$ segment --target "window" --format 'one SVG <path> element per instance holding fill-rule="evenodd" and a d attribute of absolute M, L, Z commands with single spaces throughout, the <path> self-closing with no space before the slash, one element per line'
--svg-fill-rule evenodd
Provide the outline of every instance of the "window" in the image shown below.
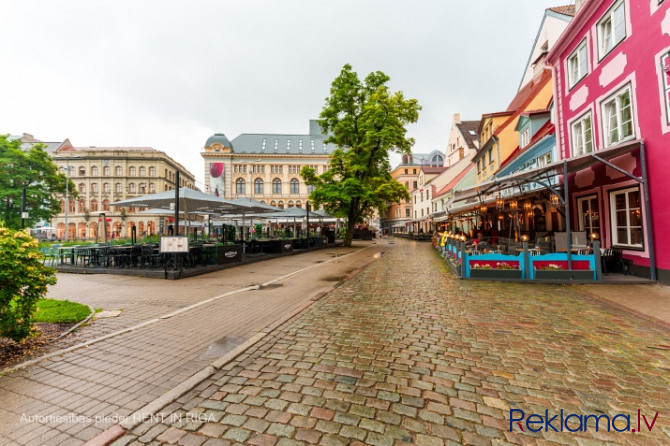
<path fill-rule="evenodd" d="M 276 177 L 273 181 L 273 194 L 281 194 L 282 192 L 282 187 L 281 180 L 277 178 Z"/>
<path fill-rule="evenodd" d="M 98 193 L 98 184 L 96 183 L 91 183 L 90 187 L 91 189 L 91 193 Z"/>
<path fill-rule="evenodd" d="M 78 175 L 81 176 L 86 176 L 86 168 L 82 166 L 83 167 L 79 167 L 78 171 Z"/>
<path fill-rule="evenodd" d="M 104 166 L 103 169 L 103 176 L 110 176 L 110 167 L 108 166 Z"/>
<path fill-rule="evenodd" d="M 405 211 L 405 217 L 406 217 L 410 218 L 411 216 L 411 210 L 410 208 L 406 208 Z"/>
<path fill-rule="evenodd" d="M 587 74 L 587 53 L 586 40 L 583 40 L 568 58 L 568 78 L 569 86 L 572 87 Z"/>
<path fill-rule="evenodd" d="M 129 176 L 136 176 L 136 168 L 133 166 L 132 165 L 129 169 Z"/>
<path fill-rule="evenodd" d="M 123 189 L 122 188 L 122 184 L 120 183 L 115 183 L 115 192 L 118 193 L 122 193 Z"/>
<path fill-rule="evenodd" d="M 109 183 L 103 183 L 103 193 L 110 193 L 111 191 L 111 184 Z"/>
<path fill-rule="evenodd" d="M 666 123 L 670 126 L 670 74 L 667 73 L 670 72 L 670 52 L 663 54 L 660 61 L 661 65 L 661 74 L 663 78 L 662 84 L 664 92 L 664 97 L 663 101 L 665 105 L 666 115 Z"/>
<path fill-rule="evenodd" d="M 122 176 L 122 170 L 123 170 L 121 166 L 116 166 L 115 169 L 115 175 L 118 176 Z"/>
<path fill-rule="evenodd" d="M 300 200 L 297 200 L 295 206 L 297 208 L 302 208 L 302 204 Z"/>
<path fill-rule="evenodd" d="M 246 165 L 242 164 L 235 164 L 233 167 L 234 173 L 245 173 L 247 172 Z"/>
<path fill-rule="evenodd" d="M 601 104 L 603 120 L 605 146 L 609 146 L 629 138 L 634 137 L 633 128 L 631 93 L 630 85 L 628 85 Z"/>
<path fill-rule="evenodd" d="M 156 192 L 156 188 L 154 183 L 149 183 L 149 187 L 148 189 L 149 193 L 154 193 Z"/>
<path fill-rule="evenodd" d="M 490 166 L 494 165 L 493 164 L 493 150 L 491 149 L 489 149 L 488 154 L 488 161 Z"/>
<path fill-rule="evenodd" d="M 257 194 L 263 194 L 263 180 L 259 178 L 257 178 L 254 182 L 254 193 Z"/>
<path fill-rule="evenodd" d="M 139 176 L 146 176 L 146 168 L 143 166 L 139 168 Z"/>
<path fill-rule="evenodd" d="M 296 179 L 291 179 L 290 184 L 290 193 L 293 194 L 298 194 L 299 192 L 299 181 Z"/>
<path fill-rule="evenodd" d="M 599 50 L 599 58 L 601 59 L 605 56 L 620 42 L 626 37 L 625 10 L 623 0 L 619 0 L 603 17 L 597 26 Z"/>
<path fill-rule="evenodd" d="M 587 234 L 596 233 L 600 234 L 598 199 L 596 195 L 582 197 L 577 199 L 579 222 L 579 231 L 586 231 Z"/>
<path fill-rule="evenodd" d="M 90 211 L 93 212 L 98 211 L 98 203 L 96 199 L 90 201 Z"/>
<path fill-rule="evenodd" d="M 98 176 L 98 167 L 96 166 L 92 166 L 91 169 L 91 176 Z"/>
<path fill-rule="evenodd" d="M 146 183 L 140 183 L 139 185 L 139 189 L 138 189 L 140 194 L 146 194 Z"/>
<path fill-rule="evenodd" d="M 571 131 L 573 151 L 573 156 L 577 156 L 592 152 L 593 151 L 592 128 L 591 112 L 588 112 L 571 124 Z"/>
<path fill-rule="evenodd" d="M 156 168 L 152 166 L 150 166 L 148 172 L 149 172 L 149 176 L 154 177 L 156 176 Z"/>
<path fill-rule="evenodd" d="M 418 187 L 418 183 L 417 181 L 413 181 L 413 189 L 416 189 Z"/>
<path fill-rule="evenodd" d="M 81 193 L 85 193 L 86 188 L 84 183 L 80 183 L 78 186 L 78 192 Z"/>
<path fill-rule="evenodd" d="M 643 243 L 642 222 L 640 192 L 638 187 L 625 189 L 611 192 L 610 197 L 610 202 L 612 231 L 612 245 L 616 246 L 636 248 L 643 248 Z"/>
<path fill-rule="evenodd" d="M 520 147 L 522 148 L 528 145 L 530 141 L 530 129 L 526 129 L 521 133 L 520 142 Z M 489 151 L 490 158 L 489 162 L 493 161 L 492 160 L 492 151 Z"/>
<path fill-rule="evenodd" d="M 280 209 L 284 209 L 284 205 L 283 201 L 279 201 L 277 205 L 278 208 Z"/>
<path fill-rule="evenodd" d="M 110 209 L 109 202 L 110 204 L 109 200 L 105 199 L 107 200 L 103 200 L 102 205 L 102 210 L 105 211 L 109 211 Z"/>
<path fill-rule="evenodd" d="M 131 194 L 135 194 L 136 192 L 136 187 L 135 183 L 129 183 L 128 188 L 128 192 Z"/>
<path fill-rule="evenodd" d="M 310 194 L 314 191 L 316 187 L 313 185 L 309 185 L 308 188 L 308 193 Z"/>
<path fill-rule="evenodd" d="M 406 175 L 408 174 L 408 169 L 404 169 L 405 176 Z"/>
<path fill-rule="evenodd" d="M 245 180 L 241 178 L 240 178 L 236 180 L 236 193 L 239 194 L 245 194 Z"/>

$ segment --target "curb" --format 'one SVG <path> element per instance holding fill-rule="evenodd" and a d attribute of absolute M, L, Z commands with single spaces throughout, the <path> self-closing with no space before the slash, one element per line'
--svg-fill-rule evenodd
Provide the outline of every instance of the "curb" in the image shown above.
<path fill-rule="evenodd" d="M 65 332 L 60 335 L 55 339 L 59 340 L 65 336 L 70 334 L 80 327 L 82 325 L 90 321 L 95 314 L 95 310 L 91 308 L 91 307 L 87 305 L 89 308 L 90 312 L 88 316 L 83 320 L 77 323 L 72 327 Z"/>

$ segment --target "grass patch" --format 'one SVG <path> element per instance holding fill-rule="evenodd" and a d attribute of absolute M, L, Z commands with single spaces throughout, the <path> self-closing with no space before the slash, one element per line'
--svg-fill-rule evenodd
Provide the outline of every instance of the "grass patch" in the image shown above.
<path fill-rule="evenodd" d="M 89 315 L 90 311 L 89 306 L 74 302 L 51 299 L 38 300 L 37 306 L 37 310 L 33 318 L 34 322 L 49 323 L 75 323 L 84 319 Z"/>

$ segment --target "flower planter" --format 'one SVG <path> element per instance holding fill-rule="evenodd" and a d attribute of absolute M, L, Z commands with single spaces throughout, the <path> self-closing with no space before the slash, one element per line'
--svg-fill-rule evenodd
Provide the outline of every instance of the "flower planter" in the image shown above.
<path fill-rule="evenodd" d="M 242 261 L 242 255 L 243 249 L 242 245 L 226 245 L 217 247 L 217 264 L 224 264 L 240 262 Z"/>
<path fill-rule="evenodd" d="M 564 270 L 560 269 L 554 270 L 546 270 L 535 270 L 535 279 L 542 280 L 570 281 L 575 280 L 586 281 L 595 279 L 593 270 Z"/>
<path fill-rule="evenodd" d="M 506 279 L 522 279 L 522 271 L 519 269 L 497 269 L 475 268 L 470 268 L 470 278 L 487 279 L 495 280 Z"/>

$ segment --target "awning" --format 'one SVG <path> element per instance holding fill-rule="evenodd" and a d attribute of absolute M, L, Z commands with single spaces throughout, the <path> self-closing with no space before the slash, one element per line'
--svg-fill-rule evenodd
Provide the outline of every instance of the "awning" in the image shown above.
<path fill-rule="evenodd" d="M 561 160 L 535 169 L 528 170 L 483 182 L 473 187 L 455 191 L 454 196 L 454 201 L 460 201 L 482 196 L 499 191 L 531 183 L 550 183 L 553 176 L 564 174 L 564 164 L 567 164 L 567 173 L 578 172 L 604 160 L 610 160 L 640 147 L 641 140 L 630 140 L 612 147 L 565 160 Z"/>

